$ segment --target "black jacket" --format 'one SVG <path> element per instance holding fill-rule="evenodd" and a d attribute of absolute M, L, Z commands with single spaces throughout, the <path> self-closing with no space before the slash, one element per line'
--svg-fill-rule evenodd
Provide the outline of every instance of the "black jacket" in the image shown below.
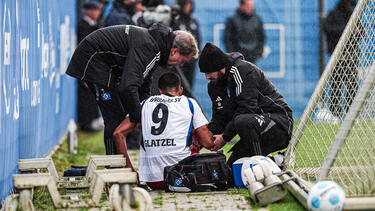
<path fill-rule="evenodd" d="M 77 32 L 78 43 L 85 37 L 91 33 L 99 28 L 97 24 L 91 25 L 86 21 L 84 17 L 82 18 L 81 18 L 78 24 L 77 31 Z"/>
<path fill-rule="evenodd" d="M 333 10 L 329 12 L 328 16 L 324 19 L 323 24 L 323 29 L 326 35 L 328 48 L 328 53 L 332 54 L 349 20 L 351 16 L 352 12 L 352 10 L 347 10 L 345 7 L 345 1 L 341 1 Z"/>
<path fill-rule="evenodd" d="M 257 14 L 248 15 L 238 10 L 235 14 L 229 17 L 226 22 L 224 34 L 224 40 L 227 52 L 238 52 L 242 53 L 247 61 L 253 62 L 262 55 L 265 37 L 262 20 Z"/>
<path fill-rule="evenodd" d="M 232 107 L 234 111 L 232 121 L 227 125 L 223 135 L 224 140 L 228 141 L 233 138 L 236 133 L 233 126 L 233 119 L 240 114 L 258 114 L 267 115 L 291 135 L 293 127 L 292 111 L 281 94 L 279 93 L 271 82 L 258 67 L 251 63 L 244 60 L 242 55 L 238 52 L 229 54 L 231 60 L 230 65 L 226 67 L 226 72 L 224 76 L 226 81 L 226 85 L 229 90 L 229 103 Z"/>
<path fill-rule="evenodd" d="M 166 65 L 175 35 L 171 31 L 170 29 L 159 24 L 147 29 L 135 26 L 123 25 L 113 26 L 100 29 L 92 33 L 80 42 L 73 55 L 66 73 L 81 80 L 97 84 L 111 88 L 118 89 L 121 95 L 128 104 L 130 118 L 132 122 L 140 122 L 140 99 L 146 99 L 149 95 L 152 71 L 159 65 Z"/>
<path fill-rule="evenodd" d="M 208 83 L 208 93 L 210 97 L 212 104 L 212 116 L 211 120 L 207 125 L 209 130 L 214 134 L 222 134 L 226 126 L 231 120 L 233 118 L 234 110 L 232 107 L 232 104 L 227 103 L 229 102 L 228 90 L 225 83 L 221 83 L 217 82 L 217 83 L 212 82 Z"/>

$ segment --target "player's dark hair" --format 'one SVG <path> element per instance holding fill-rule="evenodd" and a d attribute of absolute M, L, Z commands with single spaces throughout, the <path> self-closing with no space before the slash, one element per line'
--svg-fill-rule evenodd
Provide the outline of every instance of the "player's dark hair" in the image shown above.
<path fill-rule="evenodd" d="M 164 91 L 170 90 L 171 89 L 178 90 L 181 86 L 181 80 L 180 76 L 175 73 L 171 72 L 170 73 L 166 73 L 162 75 L 159 79 L 158 84 L 158 88 Z"/>

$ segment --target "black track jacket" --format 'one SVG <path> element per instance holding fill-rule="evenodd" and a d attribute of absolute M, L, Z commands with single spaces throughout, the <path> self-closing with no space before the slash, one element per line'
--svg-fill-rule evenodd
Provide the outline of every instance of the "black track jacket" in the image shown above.
<path fill-rule="evenodd" d="M 129 111 L 129 116 L 132 122 L 140 122 L 141 118 L 141 114 L 140 99 L 148 98 L 149 94 L 152 73 L 158 65 L 166 65 L 175 36 L 170 29 L 164 26 L 157 24 L 148 29 L 135 26 L 125 25 L 112 26 L 100 29 L 92 33 L 82 40 L 75 51 L 66 72 L 69 75 L 78 79 L 118 90 L 121 96 L 127 104 L 126 106 Z"/>
<path fill-rule="evenodd" d="M 210 97 L 212 104 L 212 116 L 211 120 L 208 124 L 207 126 L 210 131 L 215 135 L 218 134 L 222 134 L 228 122 L 233 118 L 234 110 L 232 107 L 232 105 L 227 102 L 229 102 L 229 98 L 228 93 L 225 82 L 224 80 L 224 83 L 220 81 L 221 82 L 212 82 L 208 83 L 208 93 Z"/>
<path fill-rule="evenodd" d="M 234 110 L 233 118 L 227 125 L 223 133 L 223 137 L 225 141 L 229 141 L 235 136 L 236 132 L 233 125 L 233 119 L 240 114 L 259 114 L 268 116 L 284 129 L 288 132 L 289 136 L 291 136 L 293 125 L 292 111 L 281 94 L 279 93 L 271 82 L 258 67 L 251 63 L 244 60 L 242 54 L 236 52 L 228 54 L 231 61 L 230 65 L 226 67 L 226 72 L 224 76 L 228 90 L 230 108 Z"/>

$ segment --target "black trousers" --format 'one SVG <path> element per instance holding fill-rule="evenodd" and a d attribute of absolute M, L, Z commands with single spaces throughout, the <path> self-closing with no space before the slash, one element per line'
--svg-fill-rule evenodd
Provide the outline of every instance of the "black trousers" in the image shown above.
<path fill-rule="evenodd" d="M 113 134 L 118 125 L 124 120 L 128 112 L 126 111 L 125 104 L 122 100 L 117 90 L 91 83 L 87 83 L 91 92 L 95 95 L 98 104 L 103 117 L 105 127 L 104 128 L 104 141 L 106 153 L 108 155 L 117 154 L 116 146 L 114 141 Z"/>
<path fill-rule="evenodd" d="M 243 157 L 249 157 L 257 155 L 262 155 L 264 156 L 276 151 L 281 150 L 287 147 L 289 143 L 289 139 L 288 132 L 271 119 L 270 119 L 268 115 L 248 114 L 242 114 L 237 116 L 234 120 L 234 124 L 238 134 L 241 139 L 231 148 L 232 154 L 226 163 L 230 166 L 237 160 Z"/>
<path fill-rule="evenodd" d="M 79 80 L 77 80 L 77 89 L 78 93 L 77 106 L 77 111 L 78 123 L 79 127 L 83 130 L 88 130 L 90 129 L 90 125 L 92 121 L 100 117 L 99 109 L 95 99 L 94 95 L 92 95 L 90 89 L 86 88 L 84 85 L 83 81 Z"/>

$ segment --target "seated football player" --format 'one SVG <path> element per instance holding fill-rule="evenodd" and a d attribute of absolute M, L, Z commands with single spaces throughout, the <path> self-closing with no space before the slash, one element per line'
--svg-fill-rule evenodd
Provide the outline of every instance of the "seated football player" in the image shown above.
<path fill-rule="evenodd" d="M 182 95 L 181 79 L 176 73 L 166 73 L 160 77 L 158 84 L 160 95 L 153 96 L 142 102 L 141 120 L 143 139 L 140 149 L 138 172 L 140 181 L 146 183 L 152 190 L 164 189 L 163 172 L 165 166 L 169 166 L 177 163 L 192 154 L 191 148 L 192 144 L 192 130 L 194 129 L 200 144 L 207 149 L 211 149 L 214 145 L 212 133 L 208 130 L 207 125 L 208 122 L 198 104 L 195 100 Z M 127 117 L 117 128 L 114 133 L 114 137 L 119 154 L 123 154 L 126 159 L 126 166 L 134 170 L 133 166 L 129 158 L 126 147 L 125 136 L 135 128 L 140 126 L 130 121 Z"/>

